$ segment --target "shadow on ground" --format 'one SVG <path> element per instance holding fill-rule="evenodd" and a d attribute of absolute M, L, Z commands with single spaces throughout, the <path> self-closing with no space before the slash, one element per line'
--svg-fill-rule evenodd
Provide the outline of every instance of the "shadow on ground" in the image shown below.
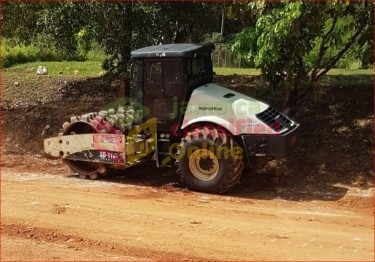
<path fill-rule="evenodd" d="M 347 193 L 348 189 L 344 187 L 336 186 L 327 186 L 323 188 L 317 188 L 314 184 L 304 185 L 292 183 L 280 183 L 277 180 L 289 179 L 285 177 L 278 178 L 273 175 L 257 173 L 257 170 L 245 170 L 240 182 L 235 188 L 230 191 L 222 194 L 228 196 L 250 199 L 283 199 L 293 201 L 308 201 L 315 200 L 334 201 L 342 198 Z M 173 169 L 165 167 L 163 168 L 157 168 L 154 161 L 145 162 L 138 166 L 134 166 L 124 170 L 119 170 L 111 171 L 109 175 L 100 178 L 100 181 L 141 186 L 146 186 L 158 188 L 170 191 L 178 191 L 186 189 L 185 185 L 180 182 L 179 176 L 175 173 Z M 78 176 L 71 175 L 70 178 L 79 180 Z"/>

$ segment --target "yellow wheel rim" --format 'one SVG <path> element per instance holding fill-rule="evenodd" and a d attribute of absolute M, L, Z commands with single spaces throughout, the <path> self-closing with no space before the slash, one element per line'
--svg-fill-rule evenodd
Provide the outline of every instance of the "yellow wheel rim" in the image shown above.
<path fill-rule="evenodd" d="M 201 180 L 206 181 L 213 180 L 211 179 L 215 178 L 218 173 L 219 169 L 219 162 L 217 158 L 214 153 L 206 149 L 197 149 L 190 155 L 189 160 L 189 166 L 190 170 L 195 177 Z"/>

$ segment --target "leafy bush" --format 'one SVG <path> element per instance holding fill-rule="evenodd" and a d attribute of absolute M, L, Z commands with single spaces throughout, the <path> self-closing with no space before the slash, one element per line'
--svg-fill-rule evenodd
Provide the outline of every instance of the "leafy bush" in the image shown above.
<path fill-rule="evenodd" d="M 3 68 L 8 68 L 15 65 L 29 62 L 42 61 L 84 61 L 85 57 L 81 55 L 76 55 L 71 57 L 67 57 L 57 51 L 52 49 L 40 48 L 33 45 L 18 45 L 12 44 L 8 39 L 2 39 L 1 52 L 1 64 Z"/>

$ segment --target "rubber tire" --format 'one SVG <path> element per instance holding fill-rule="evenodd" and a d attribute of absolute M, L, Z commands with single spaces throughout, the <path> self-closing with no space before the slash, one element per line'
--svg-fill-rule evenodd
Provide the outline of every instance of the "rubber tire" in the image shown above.
<path fill-rule="evenodd" d="M 226 132 L 218 130 L 219 129 L 206 127 L 204 128 L 198 128 L 187 134 L 187 136 L 183 138 L 180 144 L 180 154 L 183 150 L 185 152 L 180 159 L 176 161 L 177 171 L 181 176 L 181 181 L 190 189 L 198 191 L 214 193 L 223 193 L 232 189 L 239 181 L 241 177 L 244 165 L 242 159 L 236 159 L 232 158 L 231 152 L 237 144 L 234 142 L 232 137 L 227 135 Z M 217 149 L 222 146 L 226 146 L 229 150 L 228 158 L 226 160 L 222 155 L 219 160 L 219 170 L 216 176 L 212 179 L 208 181 L 201 180 L 193 175 L 189 167 L 189 158 L 187 154 L 189 147 L 197 146 L 198 148 L 202 148 L 202 143 L 213 143 L 213 147 L 216 155 Z"/>

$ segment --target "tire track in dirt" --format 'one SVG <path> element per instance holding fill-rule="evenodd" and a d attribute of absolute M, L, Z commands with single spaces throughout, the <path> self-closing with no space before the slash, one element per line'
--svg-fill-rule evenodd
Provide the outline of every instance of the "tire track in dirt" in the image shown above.
<path fill-rule="evenodd" d="M 179 188 L 163 186 L 159 187 L 130 184 L 125 184 L 127 180 L 99 181 L 87 181 L 59 175 L 32 173 L 21 173 L 8 168 L 2 172 L 2 208 L 3 236 L 8 248 L 3 255 L 4 260 L 10 256 L 17 260 L 26 260 L 32 257 L 38 260 L 51 260 L 61 253 L 61 244 L 71 252 L 71 258 L 97 260 L 101 257 L 128 260 L 156 259 L 161 260 L 215 260 L 219 259 L 232 260 L 323 260 L 370 260 L 374 257 L 373 240 L 373 217 L 371 199 L 363 197 L 364 205 L 357 207 L 352 205 L 357 202 L 342 206 L 340 201 L 347 201 L 347 196 L 338 201 L 292 201 L 278 198 L 272 199 L 249 198 L 226 195 L 212 195 L 186 191 Z M 17 252 L 21 246 L 29 249 L 28 257 Z M 43 249 L 46 245 L 50 247 L 48 252 Z"/>
<path fill-rule="evenodd" d="M 179 256 L 179 253 L 164 252 L 160 252 L 153 250 L 131 247 L 119 244 L 119 243 L 114 244 L 107 241 L 89 239 L 80 235 L 76 235 L 66 234 L 55 229 L 36 227 L 16 222 L 14 223 L 4 222 L 6 223 L 2 223 L 1 229 L 2 235 L 4 235 L 13 238 L 17 238 L 28 239 L 38 243 L 39 244 L 43 244 L 46 242 L 64 244 L 68 249 L 83 250 L 87 250 L 92 251 L 94 248 L 96 252 L 103 252 L 107 254 L 111 254 L 120 258 L 125 254 L 130 254 L 130 258 L 132 257 L 137 260 L 172 260 Z M 195 257 L 189 257 L 189 259 L 200 260 L 203 258 Z"/>

